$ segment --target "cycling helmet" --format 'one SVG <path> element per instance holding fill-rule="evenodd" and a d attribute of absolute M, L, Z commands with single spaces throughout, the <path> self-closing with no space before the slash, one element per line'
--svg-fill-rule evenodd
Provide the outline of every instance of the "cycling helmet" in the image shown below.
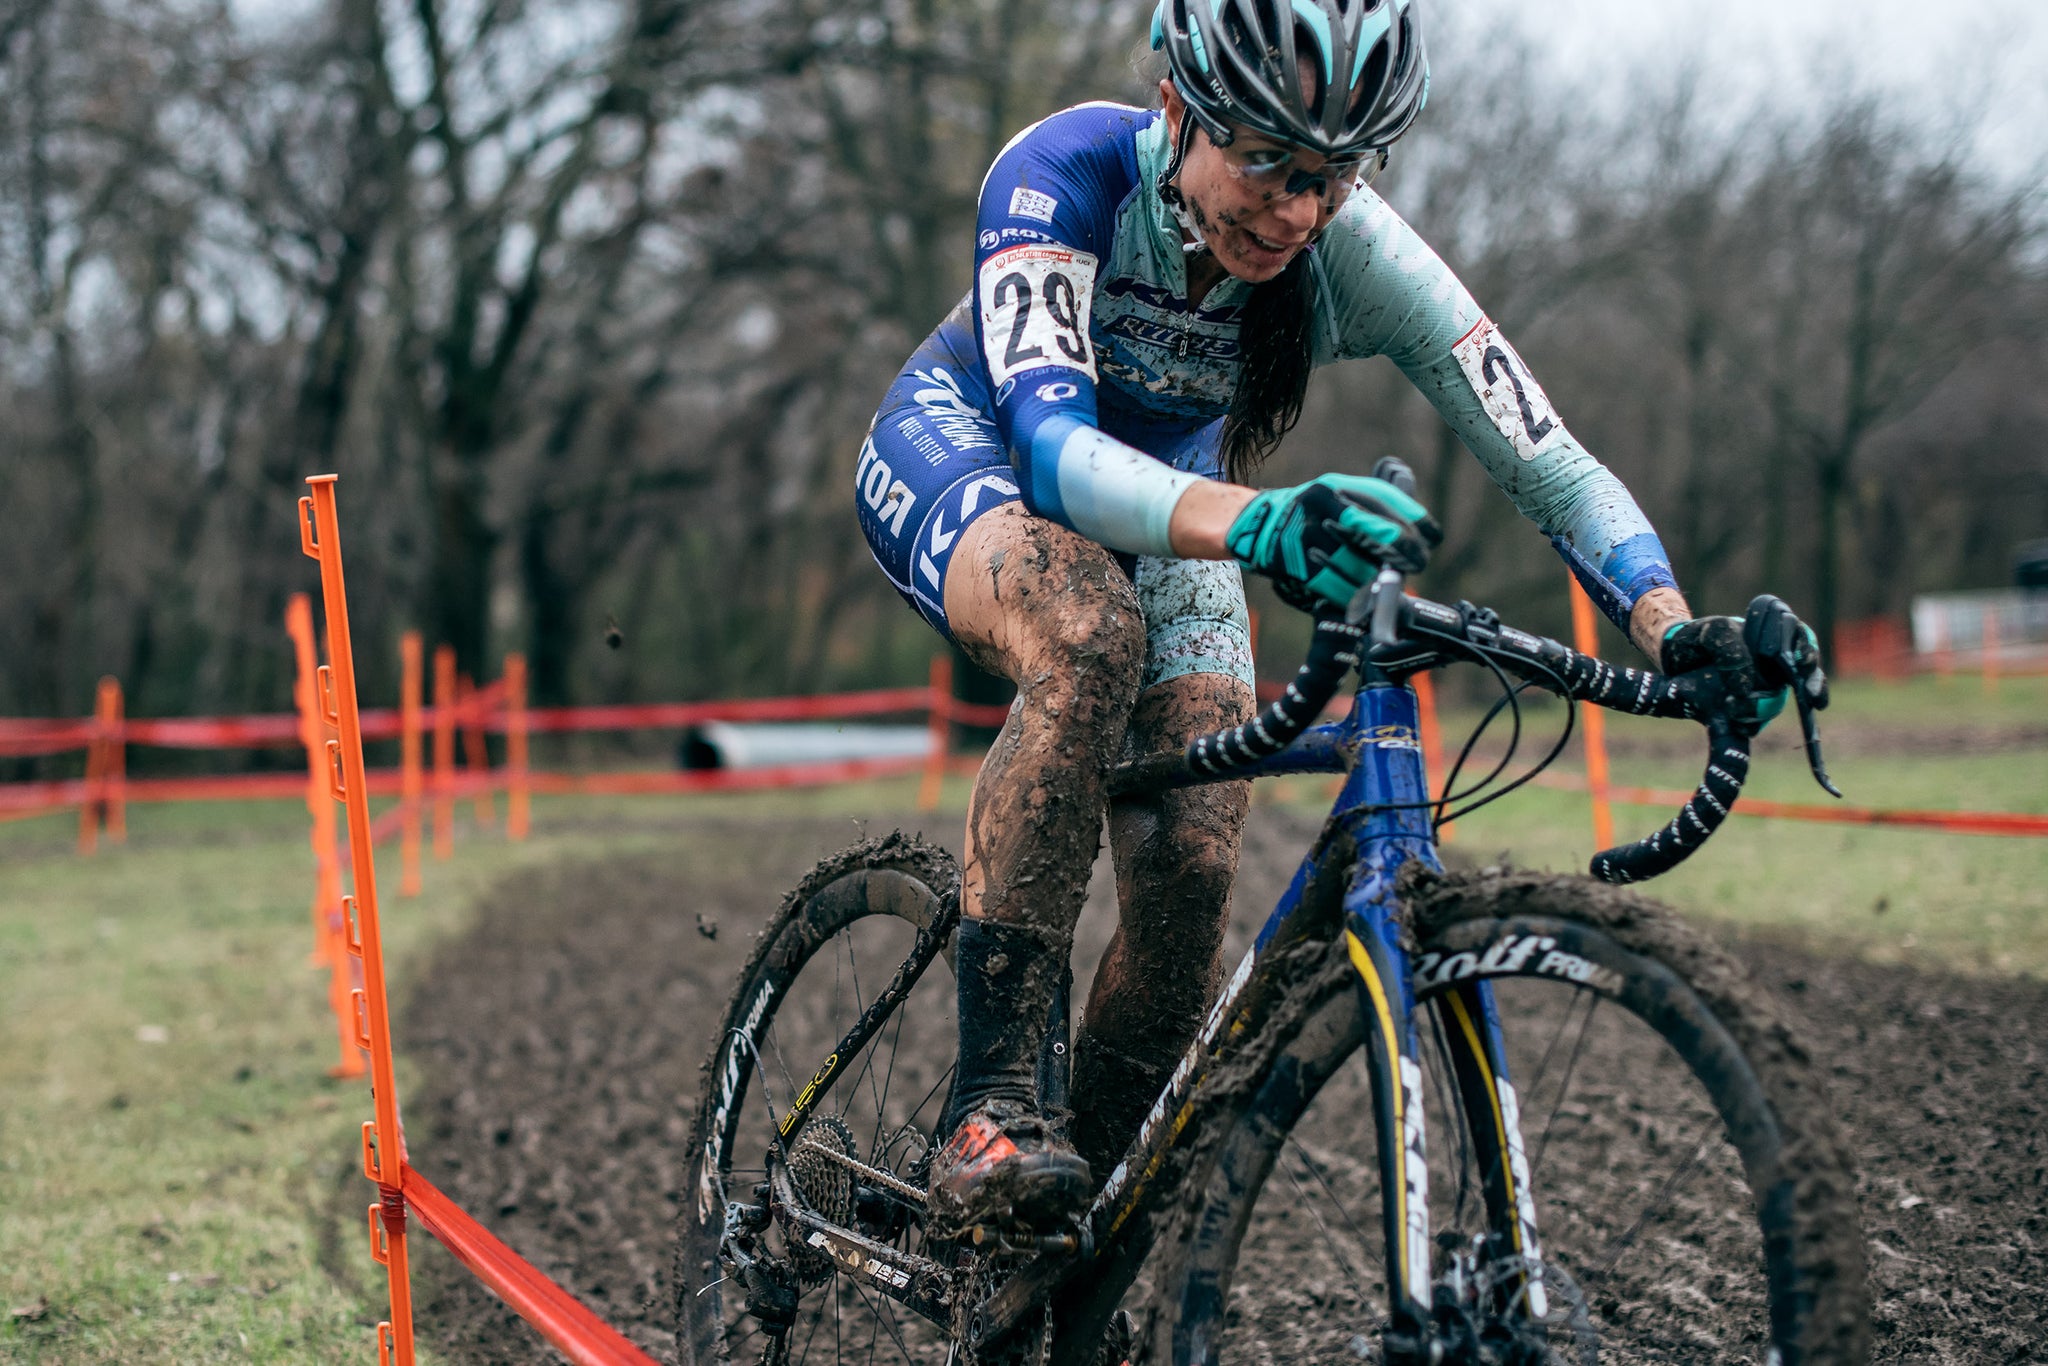
<path fill-rule="evenodd" d="M 1414 0 L 1161 0 L 1152 27 L 1152 47 L 1167 52 L 1173 83 L 1199 125 L 1219 147 L 1230 143 L 1233 124 L 1336 160 L 1382 151 L 1406 131 L 1427 100 L 1428 70 Z M 1303 58 L 1307 58 L 1313 84 L 1303 86 Z"/>

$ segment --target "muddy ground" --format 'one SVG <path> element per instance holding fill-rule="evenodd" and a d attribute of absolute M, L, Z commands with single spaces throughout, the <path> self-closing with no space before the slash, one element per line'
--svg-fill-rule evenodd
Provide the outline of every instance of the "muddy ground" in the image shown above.
<path fill-rule="evenodd" d="M 710 1032 L 754 929 L 814 860 L 862 833 L 844 818 L 740 823 L 703 820 L 675 829 L 672 858 L 565 867 L 498 889 L 469 937 L 443 947 L 400 1008 L 397 1030 L 419 1080 L 405 1098 L 410 1153 L 426 1177 L 660 1360 L 670 1359 L 670 1239 L 689 1107 Z M 1954 1364 L 2048 1362 L 2048 985 L 1967 979 L 1830 958 L 1780 943 L 1747 940 L 1732 947 L 1802 1020 L 1816 1055 L 1831 1060 L 1834 1096 L 1860 1162 L 1880 1361 Z M 420 1339 L 451 1362 L 559 1361 L 532 1332 L 424 1237 L 414 1257 Z M 1236 956 L 1312 833 L 1303 814 L 1261 806 L 1252 815 L 1229 953 Z M 1099 867 L 1081 932 L 1079 993 L 1109 929 L 1105 869 Z M 363 1195 L 358 1179 L 337 1183 L 332 1207 L 337 1237 L 360 1224 Z M 930 832 L 957 850 L 957 828 Z"/>

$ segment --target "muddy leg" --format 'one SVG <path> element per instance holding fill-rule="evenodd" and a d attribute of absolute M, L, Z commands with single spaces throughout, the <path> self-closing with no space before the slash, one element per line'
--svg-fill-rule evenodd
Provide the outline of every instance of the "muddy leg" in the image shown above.
<path fill-rule="evenodd" d="M 1134 1135 L 1177 1060 L 1196 1034 L 1222 978 L 1221 948 L 1251 784 L 1235 781 L 1113 803 L 1109 825 L 1120 912 L 1120 924 L 1098 968 L 1074 1051 L 1075 1146 L 1099 1176 L 1105 1175 Z M 1172 679 L 1144 692 L 1134 710 L 1127 743 L 1132 754 L 1176 748 L 1200 731 L 1238 723 L 1254 709 L 1250 691 L 1238 680 L 1217 674 L 1194 674 Z"/>
<path fill-rule="evenodd" d="M 946 609 L 956 637 L 976 662 L 1015 681 L 1019 699 L 980 772 L 970 803 L 963 896 L 962 948 L 975 940 L 975 953 L 961 955 L 960 1006 L 962 1053 L 950 1123 L 991 1098 L 1033 1103 L 1036 1058 L 1052 996 L 1060 983 L 1100 837 L 1108 770 L 1120 751 L 1136 692 L 1143 644 L 1142 619 L 1133 586 L 1107 550 L 1013 505 L 971 524 L 946 576 Z"/>

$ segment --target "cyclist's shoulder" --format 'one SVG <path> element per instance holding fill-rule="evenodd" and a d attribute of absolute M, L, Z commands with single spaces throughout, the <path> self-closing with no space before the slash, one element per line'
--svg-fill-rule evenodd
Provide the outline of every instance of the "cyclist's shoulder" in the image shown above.
<path fill-rule="evenodd" d="M 990 168 L 988 185 L 1015 184 L 1037 176 L 1080 189 L 1118 191 L 1136 182 L 1138 170 L 1137 137 L 1158 120 L 1159 112 L 1104 101 L 1084 103 L 1056 112 L 1021 130 L 1007 143 Z"/>

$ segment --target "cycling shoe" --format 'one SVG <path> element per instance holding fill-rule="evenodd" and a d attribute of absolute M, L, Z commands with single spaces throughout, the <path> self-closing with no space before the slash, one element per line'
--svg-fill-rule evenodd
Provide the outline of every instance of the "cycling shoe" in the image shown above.
<path fill-rule="evenodd" d="M 933 1160 L 928 1195 L 932 1234 L 941 1237 L 958 1237 L 977 1227 L 1046 1231 L 1059 1228 L 1084 1208 L 1093 1190 L 1088 1165 L 1037 1111 L 1012 1101 L 994 1100 L 967 1115 Z"/>

